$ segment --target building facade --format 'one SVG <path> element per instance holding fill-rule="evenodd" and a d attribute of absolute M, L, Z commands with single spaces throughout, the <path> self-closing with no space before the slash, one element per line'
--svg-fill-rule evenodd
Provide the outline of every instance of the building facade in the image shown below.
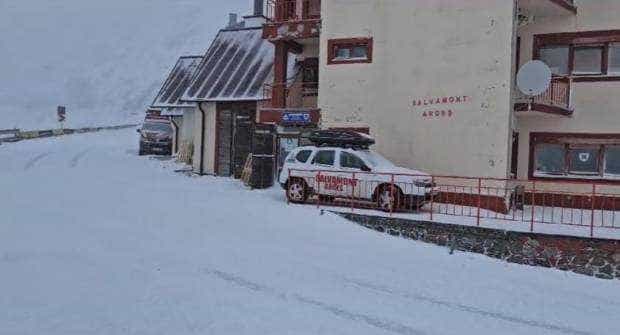
<path fill-rule="evenodd" d="M 269 0 L 268 22 L 264 27 L 264 36 L 276 46 L 272 106 L 285 110 L 295 110 L 300 107 L 295 83 L 300 80 L 283 70 L 290 52 L 303 65 L 306 59 L 317 59 L 318 98 L 315 105 L 300 106 L 320 110 L 322 128 L 349 128 L 370 132 L 377 141 L 376 150 L 398 164 L 442 175 L 554 180 L 558 179 L 613 182 L 618 174 L 620 154 L 618 147 L 620 116 L 615 110 L 619 82 L 616 73 L 620 57 L 620 48 L 616 48 L 620 26 L 620 2 L 611 0 L 478 0 L 474 1 L 380 0 L 338 1 L 334 0 Z M 538 97 L 524 97 L 515 86 L 517 70 L 531 59 L 540 59 L 552 68 L 554 75 L 548 91 Z"/>

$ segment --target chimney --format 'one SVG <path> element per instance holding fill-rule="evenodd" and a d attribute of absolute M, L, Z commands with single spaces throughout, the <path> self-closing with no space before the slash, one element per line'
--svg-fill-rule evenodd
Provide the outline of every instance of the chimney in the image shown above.
<path fill-rule="evenodd" d="M 264 0 L 254 0 L 254 11 L 253 15 L 256 16 L 264 16 Z"/>
<path fill-rule="evenodd" d="M 238 17 L 236 13 L 230 13 L 229 15 L 229 19 L 228 28 L 235 28 L 237 25 L 237 21 Z"/>

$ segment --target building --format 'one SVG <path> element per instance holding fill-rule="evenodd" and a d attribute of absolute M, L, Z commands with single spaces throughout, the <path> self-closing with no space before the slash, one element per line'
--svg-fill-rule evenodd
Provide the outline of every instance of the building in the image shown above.
<path fill-rule="evenodd" d="M 251 151 L 251 139 L 257 115 L 257 111 L 266 99 L 264 89 L 265 84 L 271 82 L 273 77 L 274 47 L 262 38 L 262 22 L 259 16 L 247 17 L 245 22 L 238 23 L 235 15 L 231 15 L 228 27 L 219 32 L 204 56 L 191 83 L 184 94 L 183 101 L 196 103 L 194 127 L 194 156 L 193 169 L 195 173 L 240 177 L 246 160 Z"/>
<path fill-rule="evenodd" d="M 271 0 L 263 36 L 276 46 L 272 106 L 283 112 L 298 109 L 299 99 L 290 102 L 291 92 L 298 91 L 291 82 L 285 64 L 290 51 L 305 63 L 309 75 L 300 79 L 303 83 L 318 78 L 318 98 L 315 105 L 305 100 L 303 106 L 320 110 L 322 128 L 347 128 L 370 132 L 377 140 L 376 150 L 398 164 L 445 176 L 478 176 L 505 179 L 616 182 L 620 179 L 620 117 L 615 108 L 620 85 L 620 0 L 479 0 L 475 1 L 379 0 L 340 1 L 336 0 Z M 549 88 L 543 95 L 531 98 L 519 94 L 515 84 L 518 67 L 533 59 L 541 59 L 555 72 Z"/>
<path fill-rule="evenodd" d="M 194 115 L 195 104 L 180 100 L 187 89 L 196 70 L 202 59 L 202 56 L 185 56 L 180 57 L 165 81 L 149 109 L 159 111 L 160 115 L 169 117 L 173 126 L 175 132 L 173 138 L 173 153 L 179 153 L 181 160 L 190 163 L 193 152 L 193 137 Z"/>

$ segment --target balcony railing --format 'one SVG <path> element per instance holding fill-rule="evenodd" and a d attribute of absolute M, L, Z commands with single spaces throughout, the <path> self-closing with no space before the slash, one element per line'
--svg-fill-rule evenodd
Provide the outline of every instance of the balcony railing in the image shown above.
<path fill-rule="evenodd" d="M 318 84 L 319 83 L 313 82 L 296 81 L 292 83 L 281 83 L 265 84 L 263 88 L 263 94 L 266 99 L 272 99 L 274 96 L 279 94 L 284 96 L 284 100 L 285 104 L 281 106 L 276 105 L 270 107 L 285 108 L 317 108 Z"/>
<path fill-rule="evenodd" d="M 310 20 L 316 20 L 320 19 L 321 13 L 321 0 L 267 0 L 267 17 L 270 21 L 275 22 L 305 21 Z"/>
<path fill-rule="evenodd" d="M 536 111 L 553 114 L 570 115 L 572 114 L 571 101 L 571 79 L 568 77 L 559 76 L 553 78 L 547 91 L 537 96 L 532 97 L 528 97 L 520 93 L 517 94 L 516 101 L 516 110 L 521 112 L 528 111 Z"/>

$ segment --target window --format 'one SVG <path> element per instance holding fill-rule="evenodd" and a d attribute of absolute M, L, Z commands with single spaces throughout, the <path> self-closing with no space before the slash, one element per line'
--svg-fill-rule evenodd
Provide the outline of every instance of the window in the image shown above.
<path fill-rule="evenodd" d="M 328 41 L 328 64 L 362 63 L 372 63 L 372 54 L 373 42 L 372 38 L 354 38 L 352 39 L 334 39 Z"/>
<path fill-rule="evenodd" d="M 581 148 L 577 147 L 569 147 L 568 151 L 569 161 L 569 172 L 572 174 L 576 174 L 595 175 L 599 174 L 599 159 L 600 147 Z"/>
<path fill-rule="evenodd" d="M 548 65 L 551 69 L 553 74 L 558 75 L 565 75 L 569 74 L 569 46 L 563 46 L 561 47 L 547 47 L 540 49 L 540 59 Z"/>
<path fill-rule="evenodd" d="M 574 65 L 573 74 L 601 74 L 602 72 L 603 46 L 598 46 L 596 47 L 583 47 L 575 48 L 574 53 Z"/>
<path fill-rule="evenodd" d="M 340 155 L 340 166 L 343 168 L 348 168 L 353 169 L 362 170 L 366 165 L 363 160 L 362 160 L 358 157 L 355 155 L 348 152 L 342 151 Z"/>
<path fill-rule="evenodd" d="M 558 33 L 538 35 L 534 37 L 534 50 L 535 58 L 542 60 L 550 66 L 554 75 L 575 75 L 575 80 L 596 81 L 597 77 L 601 77 L 609 75 L 620 76 L 620 30 L 610 30 L 608 31 L 595 31 L 568 33 Z"/>
<path fill-rule="evenodd" d="M 606 150 L 604 155 L 605 159 L 605 174 L 608 175 L 616 176 L 620 177 L 620 145 L 615 146 L 610 146 L 606 147 Z"/>
<path fill-rule="evenodd" d="M 312 151 L 310 150 L 302 150 L 297 154 L 295 158 L 298 162 L 302 163 L 306 163 L 312 153 Z"/>
<path fill-rule="evenodd" d="M 331 150 L 322 150 L 318 152 L 317 153 L 313 160 L 313 164 L 318 165 L 325 165 L 332 166 L 334 165 L 335 157 L 335 151 Z"/>
<path fill-rule="evenodd" d="M 535 160 L 536 172 L 547 174 L 564 174 L 565 158 L 565 150 L 564 145 L 542 144 L 536 147 L 536 155 Z"/>
<path fill-rule="evenodd" d="M 608 71 L 610 73 L 616 74 L 620 74 L 620 44 L 616 43 L 610 45 L 609 50 Z"/>
<path fill-rule="evenodd" d="M 599 135 L 579 134 L 543 133 L 532 133 L 530 139 L 533 152 L 530 176 L 535 177 L 559 177 L 590 180 L 594 177 L 598 179 L 609 179 L 620 180 L 620 134 L 605 134 Z"/>

